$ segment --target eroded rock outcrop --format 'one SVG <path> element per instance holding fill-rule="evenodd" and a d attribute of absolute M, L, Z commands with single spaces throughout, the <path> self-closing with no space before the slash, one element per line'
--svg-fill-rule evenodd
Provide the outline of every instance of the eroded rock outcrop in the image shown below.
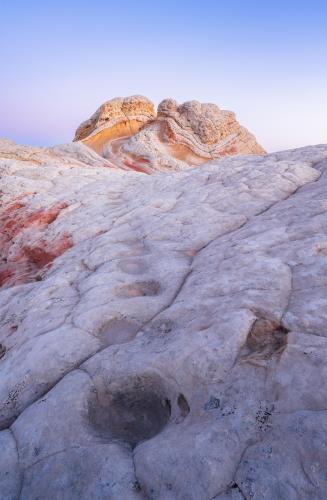
<path fill-rule="evenodd" d="M 324 498 L 326 490 L 327 354 L 327 222 L 327 145 L 267 155 L 229 157 L 167 175 L 160 172 L 147 176 L 133 171 L 125 172 L 81 143 L 45 149 L 17 146 L 8 141 L 0 141 L 0 167 L 2 198 L 2 253 L 14 269 L 22 248 L 43 246 L 53 257 L 32 258 L 31 271 L 3 281 L 0 296 L 0 496 L 10 499 L 124 499 L 195 500 Z M 65 233 L 71 243 L 59 253 L 54 249 Z"/>
<path fill-rule="evenodd" d="M 200 162 L 201 157 L 202 162 L 228 155 L 239 154 L 265 154 L 264 149 L 256 143 L 254 136 L 238 123 L 233 112 L 222 110 L 215 104 L 202 104 L 197 101 L 191 101 L 180 105 L 175 101 L 171 99 L 166 99 L 159 104 L 158 111 L 158 120 L 163 121 L 163 134 L 167 142 L 171 142 L 174 145 L 182 145 L 191 150 L 195 157 L 194 163 Z"/>
<path fill-rule="evenodd" d="M 80 125 L 76 131 L 74 140 L 78 141 L 82 140 L 100 154 L 104 153 L 104 145 L 115 139 L 135 134 L 141 126 L 156 115 L 153 104 L 150 100 L 145 97 L 136 95 L 124 98 L 120 97 L 111 99 L 100 106 L 94 114 Z"/>
<path fill-rule="evenodd" d="M 81 140 L 100 154 L 114 163 L 124 169 L 133 169 L 141 172 L 150 173 L 157 170 L 178 170 L 186 168 L 190 165 L 199 165 L 210 160 L 230 155 L 245 154 L 256 154 L 261 155 L 265 153 L 264 149 L 257 143 L 254 136 L 238 123 L 233 112 L 222 110 L 214 104 L 202 104 L 197 101 L 191 101 L 180 105 L 172 99 L 166 99 L 159 104 L 156 116 L 152 102 L 141 96 L 135 96 L 128 98 L 116 98 L 102 105 L 93 116 L 79 127 L 76 133 L 75 140 Z"/>

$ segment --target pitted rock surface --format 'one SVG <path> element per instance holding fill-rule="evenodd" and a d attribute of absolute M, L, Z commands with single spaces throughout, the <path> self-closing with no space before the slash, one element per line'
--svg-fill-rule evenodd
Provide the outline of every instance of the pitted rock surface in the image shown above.
<path fill-rule="evenodd" d="M 211 159 L 226 155 L 241 154 L 265 154 L 264 149 L 256 143 L 255 138 L 237 122 L 233 112 L 222 110 L 215 104 L 203 104 L 197 101 L 191 101 L 180 105 L 175 101 L 171 99 L 166 99 L 159 104 L 158 111 L 158 119 L 166 120 L 167 136 L 176 143 L 183 144 L 191 149 L 200 157 L 204 159 Z"/>
<path fill-rule="evenodd" d="M 327 457 L 326 429 L 327 285 L 327 144 L 273 154 L 229 157 L 176 172 L 147 174 L 123 170 L 79 142 L 47 149 L 18 146 L 9 141 L 0 141 L 0 162 L 2 207 L 0 317 L 0 497 L 7 499 L 128 499 L 193 500 L 325 498 Z M 61 239 L 69 237 L 69 245 L 56 250 Z"/>
<path fill-rule="evenodd" d="M 93 115 L 79 126 L 75 134 L 76 141 L 85 139 L 100 133 L 102 130 L 107 129 L 111 131 L 113 137 L 117 136 L 130 135 L 133 131 L 132 124 L 134 121 L 134 131 L 147 121 L 155 116 L 154 106 L 150 100 L 145 97 L 136 95 L 134 96 L 123 98 L 122 97 L 114 98 L 102 104 Z"/>

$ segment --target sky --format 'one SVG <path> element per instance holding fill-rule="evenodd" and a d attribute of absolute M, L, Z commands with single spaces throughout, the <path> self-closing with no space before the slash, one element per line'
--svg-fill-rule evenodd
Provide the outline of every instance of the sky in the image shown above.
<path fill-rule="evenodd" d="M 91 0 L 0 0 L 0 135 L 24 144 L 39 145 L 52 145 L 71 141 L 80 122 L 86 119 L 105 101 L 117 96 L 145 95 L 156 104 L 169 96 L 180 102 L 191 100 L 214 103 L 223 109 L 233 110 L 241 124 L 247 127 L 268 152 L 327 142 L 327 1 L 277 0 L 272 1 L 230 0 Z"/>

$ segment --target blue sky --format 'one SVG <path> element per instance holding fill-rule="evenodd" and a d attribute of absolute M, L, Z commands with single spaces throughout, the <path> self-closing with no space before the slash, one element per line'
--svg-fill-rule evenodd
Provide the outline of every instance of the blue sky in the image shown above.
<path fill-rule="evenodd" d="M 181 102 L 192 99 L 219 104 L 221 108 L 235 111 L 239 120 L 255 134 L 259 142 L 269 151 L 327 142 L 327 1 L 267 1 L 173 0 L 78 1 L 0 0 L 0 135 L 26 144 L 49 145 L 70 141 L 79 123 L 90 116 L 102 102 L 116 96 L 144 94 L 156 103 L 169 96 Z"/>

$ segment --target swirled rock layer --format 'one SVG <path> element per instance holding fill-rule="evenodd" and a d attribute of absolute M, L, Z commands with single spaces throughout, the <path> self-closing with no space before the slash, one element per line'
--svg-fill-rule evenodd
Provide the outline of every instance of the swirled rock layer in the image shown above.
<path fill-rule="evenodd" d="M 256 141 L 255 137 L 245 128 L 239 124 L 233 112 L 222 110 L 214 104 L 202 104 L 197 101 L 191 101 L 180 105 L 172 99 L 166 99 L 159 104 L 157 115 L 154 111 L 152 103 L 144 97 L 135 96 L 128 98 L 116 98 L 102 105 L 93 116 L 79 127 L 76 133 L 75 140 L 80 140 L 116 165 L 124 169 L 132 169 L 149 174 L 157 170 L 179 170 L 192 166 L 199 165 L 210 160 L 226 156 L 242 154 L 265 154 L 264 150 Z"/>
<path fill-rule="evenodd" d="M 153 104 L 150 100 L 142 96 L 135 95 L 130 97 L 122 98 L 123 97 L 114 98 L 102 104 L 90 118 L 82 123 L 76 131 L 74 141 L 83 141 L 101 155 L 104 151 L 104 145 L 109 142 L 117 138 L 129 136 L 135 134 L 141 126 L 156 115 Z"/>

